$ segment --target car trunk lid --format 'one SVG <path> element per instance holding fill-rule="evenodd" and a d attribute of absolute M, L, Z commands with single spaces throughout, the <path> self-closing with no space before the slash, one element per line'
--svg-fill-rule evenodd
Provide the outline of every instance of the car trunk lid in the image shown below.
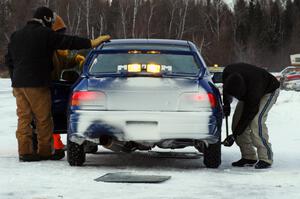
<path fill-rule="evenodd" d="M 198 86 L 197 79 L 179 78 L 171 78 L 149 77 L 133 77 L 125 78 L 119 77 L 117 78 L 93 78 L 89 79 L 88 90 L 98 90 L 105 93 L 106 97 L 106 109 L 112 111 L 116 110 L 145 111 L 178 111 L 178 107 L 180 103 L 180 98 L 183 93 L 207 93 L 204 89 Z"/>

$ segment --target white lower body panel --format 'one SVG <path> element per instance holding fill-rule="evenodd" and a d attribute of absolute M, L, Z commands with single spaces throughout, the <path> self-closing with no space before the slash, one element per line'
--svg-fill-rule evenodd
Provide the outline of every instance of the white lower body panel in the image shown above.
<path fill-rule="evenodd" d="M 213 132 L 211 132 L 217 124 L 215 117 L 212 116 L 212 112 L 153 112 L 145 111 L 147 112 L 139 111 L 80 111 L 72 112 L 70 119 L 71 127 L 71 136 L 75 135 L 79 137 L 85 137 L 96 138 L 107 133 L 116 137 L 122 141 L 148 141 L 155 142 L 167 139 L 205 139 L 213 136 Z"/>

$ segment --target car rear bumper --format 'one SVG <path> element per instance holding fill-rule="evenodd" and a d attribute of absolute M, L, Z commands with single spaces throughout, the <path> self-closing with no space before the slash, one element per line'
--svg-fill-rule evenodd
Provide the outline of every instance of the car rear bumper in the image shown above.
<path fill-rule="evenodd" d="M 220 136 L 220 132 L 217 128 L 217 118 L 210 112 L 173 112 L 131 111 L 86 111 L 78 110 L 70 113 L 69 131 L 68 131 L 70 140 L 79 144 L 86 140 L 97 142 L 101 136 L 105 135 L 112 136 L 122 141 L 136 141 L 157 142 L 168 139 L 189 139 L 204 140 L 210 143 L 214 143 L 218 141 Z"/>

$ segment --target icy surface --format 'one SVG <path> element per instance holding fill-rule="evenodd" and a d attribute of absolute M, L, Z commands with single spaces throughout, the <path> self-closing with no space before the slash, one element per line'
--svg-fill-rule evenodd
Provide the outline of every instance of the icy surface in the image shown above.
<path fill-rule="evenodd" d="M 179 158 L 159 158 L 153 153 L 138 152 L 133 154 L 120 155 L 100 148 L 97 155 L 87 155 L 87 161 L 84 167 L 69 167 L 66 158 L 60 161 L 48 161 L 28 163 L 20 163 L 18 159 L 17 146 L 15 135 L 17 120 L 15 113 L 15 100 L 11 93 L 10 80 L 0 78 L 0 184 L 0 199 L 92 199 L 101 198 L 118 199 L 122 198 L 137 199 L 163 199 L 167 198 L 174 199 L 225 198 L 279 198 L 296 199 L 300 198 L 300 92 L 282 91 L 277 102 L 269 114 L 268 123 L 271 143 L 273 144 L 274 158 L 274 164 L 272 168 L 267 170 L 256 170 L 252 168 L 231 168 L 231 162 L 241 158 L 237 146 L 230 148 L 222 148 L 222 165 L 217 169 L 206 169 L 202 162 L 202 157 L 185 159 Z M 131 172 L 142 175 L 148 174 L 153 175 L 163 175 L 172 176 L 171 180 L 158 184 L 127 184 L 96 182 L 94 179 L 111 172 Z M 192 148 L 186 148 L 175 152 L 197 152 Z M 224 123 L 223 135 L 225 136 L 225 125 Z"/>

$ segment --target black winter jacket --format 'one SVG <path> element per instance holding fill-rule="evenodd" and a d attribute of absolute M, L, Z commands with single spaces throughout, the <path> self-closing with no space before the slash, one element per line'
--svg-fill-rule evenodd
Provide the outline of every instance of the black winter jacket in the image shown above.
<path fill-rule="evenodd" d="M 235 129 L 233 129 L 233 135 L 239 135 L 243 133 L 246 128 L 253 119 L 258 112 L 261 99 L 266 94 L 274 92 L 275 90 L 279 88 L 280 84 L 274 76 L 265 70 L 261 68 L 251 65 L 243 63 L 238 63 L 236 64 L 228 65 L 223 72 L 223 81 L 225 84 L 227 77 L 231 74 L 236 73 L 240 74 L 243 78 L 245 82 L 246 91 L 244 95 L 239 100 L 243 101 L 244 103 L 243 111 L 240 119 Z M 230 106 L 230 98 L 229 94 L 223 91 L 223 96 L 224 106 Z"/>
<path fill-rule="evenodd" d="M 92 47 L 89 39 L 82 38 L 74 36 L 69 36 L 57 33 L 44 26 L 38 21 L 33 20 L 28 22 L 25 27 L 13 33 L 9 44 L 8 45 L 8 52 L 5 58 L 10 74 L 12 81 L 12 87 L 48 87 L 51 82 L 51 72 L 53 68 L 52 60 L 54 51 L 57 49 L 87 49 Z"/>

